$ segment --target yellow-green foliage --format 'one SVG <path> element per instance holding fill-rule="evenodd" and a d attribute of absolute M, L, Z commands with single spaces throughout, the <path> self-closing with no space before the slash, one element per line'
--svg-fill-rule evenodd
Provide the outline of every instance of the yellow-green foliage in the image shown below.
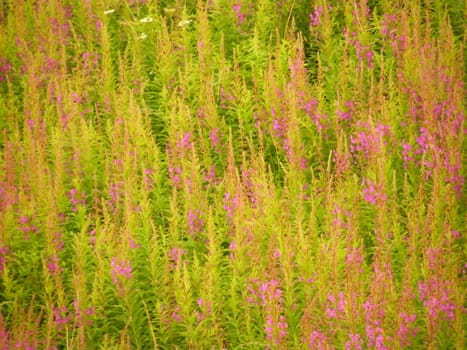
<path fill-rule="evenodd" d="M 465 205 L 463 52 L 465 40 L 462 1 L 226 0 L 187 1 L 175 0 L 8 0 L 0 2 L 0 349 L 463 349 L 465 345 Z"/>

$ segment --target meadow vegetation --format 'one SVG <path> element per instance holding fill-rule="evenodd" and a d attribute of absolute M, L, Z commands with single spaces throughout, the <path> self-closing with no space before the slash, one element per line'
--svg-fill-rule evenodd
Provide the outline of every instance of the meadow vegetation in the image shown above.
<path fill-rule="evenodd" d="M 0 349 L 348 349 L 464 349 L 466 334 L 465 168 L 464 1 L 451 0 L 255 0 L 4 0 L 0 2 Z"/>

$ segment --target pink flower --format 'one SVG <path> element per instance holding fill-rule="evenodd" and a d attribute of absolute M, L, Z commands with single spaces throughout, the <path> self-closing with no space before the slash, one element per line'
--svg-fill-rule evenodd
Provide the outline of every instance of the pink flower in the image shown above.
<path fill-rule="evenodd" d="M 57 308 L 54 308 L 54 320 L 56 325 L 59 330 L 62 330 L 66 324 L 67 325 L 71 320 L 71 316 L 68 315 L 68 309 L 67 307 L 63 307 L 59 308 L 55 307 Z"/>
<path fill-rule="evenodd" d="M 79 206 L 85 206 L 86 202 L 85 193 L 83 192 L 79 193 L 77 189 L 76 188 L 72 188 L 68 193 L 67 195 L 70 199 L 72 206 L 72 211 L 77 213 Z"/>
<path fill-rule="evenodd" d="M 240 199 L 238 194 L 236 194 L 232 196 L 228 193 L 226 192 L 224 195 L 224 203 L 223 208 L 226 212 L 227 213 L 227 217 L 232 218 L 234 215 L 234 210 L 238 208 L 239 204 L 239 199 Z"/>
<path fill-rule="evenodd" d="M 180 150 L 188 150 L 192 148 L 193 143 L 191 139 L 192 135 L 190 132 L 186 132 L 180 140 L 178 141 L 177 146 Z"/>
<path fill-rule="evenodd" d="M 168 256 L 171 262 L 171 267 L 172 269 L 176 267 L 176 265 L 178 265 L 181 260 L 181 258 L 187 254 L 186 250 L 182 248 L 174 247 L 168 252 Z"/>
<path fill-rule="evenodd" d="M 399 314 L 400 321 L 399 326 L 396 333 L 400 346 L 407 347 L 411 346 L 411 340 L 416 336 L 417 332 L 417 328 L 414 326 L 417 316 L 416 314 L 408 314 L 403 312 Z"/>
<path fill-rule="evenodd" d="M 434 276 L 423 282 L 419 282 L 419 291 L 421 299 L 429 317 L 430 322 L 434 324 L 440 319 L 444 319 L 452 321 L 454 318 L 455 305 L 452 301 L 452 292 L 449 286 L 449 282 L 441 280 L 438 276 Z"/>
<path fill-rule="evenodd" d="M 314 12 L 309 14 L 310 26 L 313 27 L 317 26 L 321 24 L 321 15 L 323 11 L 323 8 L 320 6 L 315 8 Z"/>
<path fill-rule="evenodd" d="M 387 199 L 387 197 L 385 193 L 384 194 L 384 189 L 383 185 L 377 185 L 373 182 L 372 181 L 367 179 L 363 179 L 363 185 L 365 186 L 363 189 L 363 199 L 369 203 L 375 205 L 381 205 L 385 203 Z"/>
<path fill-rule="evenodd" d="M 47 267 L 51 275 L 54 275 L 58 273 L 62 270 L 59 265 L 60 260 L 59 259 L 57 255 L 58 254 L 53 254 L 48 260 Z"/>
<path fill-rule="evenodd" d="M 119 259 L 117 257 L 113 257 L 111 263 L 111 272 L 112 280 L 116 287 L 121 291 L 123 285 L 123 281 L 128 280 L 132 278 L 132 268 L 130 262 L 131 261 Z"/>
<path fill-rule="evenodd" d="M 183 317 L 179 314 L 180 308 L 179 306 L 175 306 L 171 314 L 171 318 L 173 322 L 174 321 L 178 323 L 181 323 L 183 321 Z"/>
<path fill-rule="evenodd" d="M 245 22 L 246 18 L 246 14 L 242 13 L 242 5 L 239 3 L 235 3 L 232 7 L 233 10 L 237 19 L 237 25 L 239 26 L 243 24 Z"/>
<path fill-rule="evenodd" d="M 7 257 L 8 256 L 12 254 L 9 247 L 7 246 L 4 246 L 0 247 L 0 273 L 3 271 L 6 263 Z"/>
<path fill-rule="evenodd" d="M 194 209 L 189 209 L 187 213 L 187 217 L 189 233 L 193 235 L 199 233 L 203 230 L 204 224 L 204 222 L 201 216 L 201 212 L 197 209 L 193 210 Z"/>
<path fill-rule="evenodd" d="M 345 350 L 362 350 L 363 346 L 363 340 L 359 334 L 351 333 L 349 335 L 350 340 L 345 343 Z"/>
<path fill-rule="evenodd" d="M 329 343 L 329 342 L 325 333 L 315 330 L 310 334 L 308 341 L 308 348 L 313 350 L 334 349 Z"/>
<path fill-rule="evenodd" d="M 210 133 L 209 137 L 211 141 L 212 146 L 215 148 L 217 148 L 219 145 L 220 140 L 219 137 L 219 128 L 214 128 Z"/>

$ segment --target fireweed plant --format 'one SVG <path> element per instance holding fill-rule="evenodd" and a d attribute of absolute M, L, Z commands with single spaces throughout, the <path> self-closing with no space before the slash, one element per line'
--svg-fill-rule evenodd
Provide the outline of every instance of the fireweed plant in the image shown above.
<path fill-rule="evenodd" d="M 465 42 L 463 1 L 443 0 L 372 1 L 180 0 L 5 0 L 0 7 L 0 349 L 465 349 L 466 325 L 465 192 L 463 51 Z"/>

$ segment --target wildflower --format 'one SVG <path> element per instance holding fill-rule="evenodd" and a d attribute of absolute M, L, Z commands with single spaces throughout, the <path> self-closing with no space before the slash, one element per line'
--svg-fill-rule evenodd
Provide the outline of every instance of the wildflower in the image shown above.
<path fill-rule="evenodd" d="M 416 336 L 417 332 L 417 328 L 413 327 L 417 317 L 417 315 L 415 314 L 408 315 L 407 313 L 403 312 L 399 314 L 400 319 L 400 323 L 396 334 L 400 344 L 401 345 L 408 347 L 411 345 L 410 339 L 412 339 Z"/>
<path fill-rule="evenodd" d="M 183 20 L 178 23 L 178 27 L 184 27 L 190 24 L 193 21 L 190 19 L 186 20 Z"/>
<path fill-rule="evenodd" d="M 414 161 L 414 159 L 411 154 L 412 154 L 412 150 L 413 148 L 411 144 L 404 142 L 402 144 L 402 157 L 404 162 L 404 166 L 406 169 L 409 163 Z"/>
<path fill-rule="evenodd" d="M 420 133 L 416 140 L 419 147 L 419 148 L 416 152 L 416 154 L 421 154 L 425 152 L 430 148 L 428 147 L 434 143 L 433 136 L 428 130 L 428 129 L 424 127 L 420 127 Z"/>
<path fill-rule="evenodd" d="M 371 51 L 366 51 L 365 55 L 367 63 L 367 67 L 371 69 L 372 67 L 373 69 L 373 52 Z"/>
<path fill-rule="evenodd" d="M 378 349 L 383 349 L 384 343 L 383 344 L 384 339 L 382 326 L 382 320 L 384 317 L 384 305 L 382 305 L 371 298 L 362 305 L 365 311 L 365 316 L 366 324 L 365 329 L 368 341 L 368 345 L 371 347 L 375 347 Z"/>
<path fill-rule="evenodd" d="M 174 247 L 169 251 L 168 256 L 172 263 L 171 266 L 173 269 L 177 265 L 182 256 L 185 256 L 187 253 L 185 249 L 176 247 Z"/>
<path fill-rule="evenodd" d="M 240 25 L 244 23 L 246 19 L 246 14 L 242 13 L 242 5 L 238 3 L 235 3 L 232 7 L 233 10 L 237 19 L 237 25 Z"/>
<path fill-rule="evenodd" d="M 202 218 L 201 219 L 201 214 L 200 210 L 196 209 L 196 210 L 189 209 L 187 215 L 188 226 L 189 232 L 193 235 L 202 231 L 204 224 L 204 222 Z"/>
<path fill-rule="evenodd" d="M 357 334 L 351 333 L 350 335 L 349 333 L 350 340 L 345 343 L 345 350 L 362 350 L 363 346 L 363 340 L 359 334 Z"/>
<path fill-rule="evenodd" d="M 64 307 L 60 307 L 62 308 L 54 308 L 54 320 L 56 325 L 59 330 L 62 330 L 66 324 L 67 325 L 71 320 L 71 318 L 68 314 L 68 308 Z"/>
<path fill-rule="evenodd" d="M 336 114 L 344 121 L 350 121 L 354 112 L 355 108 L 355 104 L 351 101 L 347 101 L 344 103 L 345 111 L 339 110 L 337 110 Z"/>
<path fill-rule="evenodd" d="M 183 317 L 179 314 L 180 308 L 179 306 L 176 306 L 173 310 L 171 314 L 171 319 L 176 322 L 181 323 L 183 321 Z"/>
<path fill-rule="evenodd" d="M 155 181 L 153 177 L 154 175 L 154 170 L 150 168 L 145 168 L 143 172 L 144 176 L 143 179 L 144 185 L 146 190 L 151 190 L 153 187 L 155 183 Z"/>
<path fill-rule="evenodd" d="M 314 279 L 313 278 L 309 278 L 305 279 L 305 277 L 301 276 L 299 276 L 298 279 L 299 282 L 304 282 L 309 284 L 314 282 Z"/>
<path fill-rule="evenodd" d="M 310 21 L 310 26 L 313 27 L 317 26 L 321 24 L 321 15 L 323 11 L 323 8 L 321 7 L 317 7 L 313 13 L 310 13 L 309 17 Z"/>
<path fill-rule="evenodd" d="M 0 247 L 0 273 L 3 271 L 6 263 L 6 257 L 9 255 L 11 255 L 11 252 L 8 246 L 2 246 L 4 247 Z"/>
<path fill-rule="evenodd" d="M 143 40 L 147 38 L 148 37 L 147 34 L 143 33 L 142 33 L 137 37 L 141 40 Z"/>
<path fill-rule="evenodd" d="M 136 249 L 141 247 L 141 245 L 134 240 L 130 238 L 128 241 L 129 247 L 131 249 Z"/>
<path fill-rule="evenodd" d="M 115 10 L 114 9 L 110 9 L 105 11 L 104 10 L 104 15 L 107 15 L 115 12 Z"/>
<path fill-rule="evenodd" d="M 305 111 L 306 115 L 311 118 L 312 118 L 316 110 L 319 103 L 317 99 L 314 98 L 305 102 L 300 108 Z"/>
<path fill-rule="evenodd" d="M 266 338 L 267 340 L 271 340 L 273 336 L 273 330 L 271 326 L 272 325 L 272 321 L 269 315 L 268 314 L 267 322 L 266 320 L 266 325 L 264 329 L 266 333 Z"/>
<path fill-rule="evenodd" d="M 109 205 L 114 208 L 118 205 L 123 198 L 124 194 L 124 188 L 123 190 L 124 185 L 123 182 L 119 182 L 115 183 L 110 183 L 109 193 L 110 197 L 109 201 Z"/>
<path fill-rule="evenodd" d="M 191 139 L 191 135 L 192 136 L 190 132 L 186 132 L 183 136 L 177 143 L 177 148 L 181 149 L 182 150 L 188 150 L 192 147 L 193 143 Z"/>
<path fill-rule="evenodd" d="M 222 109 L 226 109 L 227 108 L 234 103 L 235 99 L 233 95 L 229 93 L 222 87 L 220 89 L 220 104 Z"/>
<path fill-rule="evenodd" d="M 209 170 L 207 169 L 203 169 L 204 179 L 204 180 L 208 182 L 209 185 L 213 185 L 217 183 L 218 181 L 216 178 L 216 169 L 215 165 L 211 165 L 209 168 Z"/>
<path fill-rule="evenodd" d="M 280 138 L 285 137 L 287 131 L 287 127 L 286 122 L 284 119 L 274 119 L 273 124 L 273 128 L 275 136 L 280 137 Z"/>
<path fill-rule="evenodd" d="M 347 268 L 354 268 L 360 273 L 364 272 L 362 267 L 364 263 L 364 259 L 363 252 L 361 247 L 354 247 L 347 249 L 348 253 L 346 257 L 346 262 Z"/>
<path fill-rule="evenodd" d="M 139 20 L 140 23 L 148 23 L 153 22 L 153 18 L 149 16 L 150 17 L 145 17 Z"/>
<path fill-rule="evenodd" d="M 339 152 L 335 150 L 331 153 L 333 153 L 333 159 L 335 167 L 335 172 L 336 176 L 339 176 L 346 172 L 351 166 L 351 158 L 349 153 L 347 152 Z"/>
<path fill-rule="evenodd" d="M 175 167 L 171 166 L 169 168 L 169 176 L 171 180 L 173 188 L 174 187 L 179 188 L 181 184 L 182 180 L 181 173 L 182 175 L 182 168 L 179 166 Z"/>
<path fill-rule="evenodd" d="M 200 311 L 197 310 L 195 313 L 198 321 L 199 322 L 203 320 L 212 313 L 212 303 L 201 298 L 200 297 L 197 301 L 197 304 L 200 309 Z"/>
<path fill-rule="evenodd" d="M 95 246 L 96 242 L 96 236 L 95 238 L 96 233 L 96 229 L 95 231 L 94 229 L 89 232 L 90 238 L 90 242 L 91 246 Z"/>
<path fill-rule="evenodd" d="M 438 276 L 434 276 L 424 282 L 419 282 L 419 289 L 420 297 L 427 312 L 430 321 L 434 324 L 441 319 L 445 319 L 451 321 L 454 319 L 455 304 L 451 301 L 452 297 L 452 290 L 450 289 L 449 282 L 441 280 Z"/>
<path fill-rule="evenodd" d="M 19 230 L 23 232 L 25 234 L 25 238 L 28 239 L 30 238 L 29 233 L 32 233 L 39 234 L 39 230 L 35 225 L 31 223 L 31 218 L 27 216 L 21 216 L 20 219 L 21 226 L 20 226 Z"/>
<path fill-rule="evenodd" d="M 6 79 L 7 74 L 11 71 L 13 67 L 12 66 L 6 58 L 0 58 L 0 81 L 2 81 Z"/>
<path fill-rule="evenodd" d="M 218 147 L 220 141 L 219 136 L 219 128 L 214 128 L 210 133 L 209 137 L 211 141 L 213 147 L 216 148 Z"/>
<path fill-rule="evenodd" d="M 386 194 L 384 192 L 384 187 L 381 185 L 377 185 L 373 182 L 367 179 L 363 179 L 363 185 L 366 186 L 363 190 L 363 199 L 369 203 L 375 205 L 380 205 L 386 202 L 387 198 Z"/>
<path fill-rule="evenodd" d="M 273 253 L 273 257 L 277 259 L 281 257 L 281 253 L 279 249 L 276 248 Z"/>
<path fill-rule="evenodd" d="M 128 279 L 132 277 L 132 269 L 129 261 L 125 261 L 119 260 L 118 259 L 114 257 L 112 260 L 111 264 L 112 270 L 112 275 L 115 276 L 122 276 Z"/>
<path fill-rule="evenodd" d="M 55 275 L 61 271 L 62 270 L 59 265 L 59 259 L 57 255 L 58 254 L 53 254 L 48 260 L 47 266 L 48 270 L 51 275 Z"/>
<path fill-rule="evenodd" d="M 83 314 L 83 310 L 79 305 L 78 300 L 73 300 L 73 304 L 75 311 L 76 320 L 78 325 L 81 326 L 87 325 L 88 326 L 92 325 L 92 320 L 87 320 L 89 317 L 94 315 L 95 311 L 95 307 L 93 306 L 90 307 L 85 309 Z"/>
<path fill-rule="evenodd" d="M 78 194 L 78 190 L 74 188 L 70 190 L 67 195 L 69 197 L 72 204 L 72 210 L 73 212 L 77 212 L 78 210 L 78 206 L 80 205 L 84 206 L 86 204 L 85 193 L 83 192 L 80 194 Z"/>
<path fill-rule="evenodd" d="M 284 301 L 283 296 L 283 291 L 279 287 L 279 280 L 271 280 L 260 284 L 258 280 L 252 280 L 251 284 L 247 286 L 247 288 L 253 297 L 249 297 L 248 300 L 251 303 L 258 304 L 258 303 L 265 307 L 269 304 L 274 303 L 280 307 L 282 306 Z"/>
<path fill-rule="evenodd" d="M 238 194 L 234 194 L 233 196 L 226 192 L 224 195 L 224 202 L 223 209 L 226 211 L 227 217 L 232 218 L 234 215 L 234 210 L 238 208 L 240 203 L 239 204 L 240 197 Z"/>
<path fill-rule="evenodd" d="M 383 36 L 387 36 L 389 33 L 391 36 L 395 34 L 395 29 L 391 28 L 391 24 L 392 24 L 396 21 L 396 17 L 395 14 L 383 14 L 382 25 L 381 33 Z"/>
<path fill-rule="evenodd" d="M 329 342 L 325 333 L 315 330 L 310 334 L 308 342 L 308 348 L 311 349 L 321 350 L 322 349 L 335 349 L 331 346 L 329 346 Z"/>
<path fill-rule="evenodd" d="M 338 301 L 332 293 L 328 295 L 329 306 L 326 310 L 327 317 L 330 318 L 337 319 L 339 315 L 340 315 L 344 314 L 346 302 L 345 301 L 343 292 L 339 292 L 338 295 Z"/>
<path fill-rule="evenodd" d="M 122 260 L 114 257 L 111 262 L 111 272 L 112 280 L 115 286 L 121 291 L 123 287 L 123 280 L 128 280 L 132 278 L 132 269 L 131 265 L 129 261 Z"/>
<path fill-rule="evenodd" d="M 264 329 L 268 341 L 276 346 L 284 342 L 284 339 L 287 335 L 288 324 L 284 315 L 282 314 L 284 301 L 283 296 L 283 292 L 280 288 L 278 280 L 269 280 L 262 283 L 254 278 L 247 286 L 250 295 L 247 296 L 247 302 L 257 305 L 261 305 L 264 309 L 266 313 L 266 319 Z"/>
<path fill-rule="evenodd" d="M 362 63 L 366 60 L 366 65 L 369 69 L 373 68 L 373 53 L 368 46 L 364 45 L 359 41 L 353 38 L 352 43 L 354 46 L 356 53 L 356 55 L 360 63 Z M 359 70 L 361 70 L 363 66 L 359 66 Z"/>
<path fill-rule="evenodd" d="M 100 19 L 96 19 L 95 22 L 95 27 L 97 31 L 101 31 L 102 27 L 102 21 Z"/>
<path fill-rule="evenodd" d="M 229 248 L 230 252 L 229 257 L 230 259 L 234 259 L 235 257 L 235 251 L 237 248 L 237 243 L 235 241 L 231 241 L 229 245 Z"/>

